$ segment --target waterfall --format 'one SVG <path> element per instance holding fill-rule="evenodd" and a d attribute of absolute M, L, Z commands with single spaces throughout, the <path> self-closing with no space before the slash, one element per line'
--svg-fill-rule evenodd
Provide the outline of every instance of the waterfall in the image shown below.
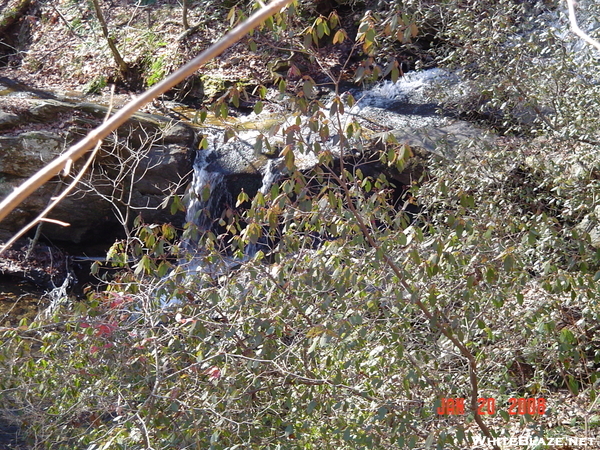
<path fill-rule="evenodd" d="M 236 139 L 224 141 L 221 129 L 204 128 L 208 142 L 208 149 L 197 151 L 193 167 L 193 177 L 187 196 L 187 222 L 193 224 L 200 233 L 214 230 L 225 203 L 233 203 L 225 177 L 226 173 L 234 175 L 255 173 L 256 167 L 260 167 L 262 181 L 258 191 L 265 196 L 286 171 L 283 158 L 265 159 L 265 155 L 256 155 L 255 142 L 260 133 L 257 127 L 279 121 L 280 115 L 264 115 L 260 119 L 254 115 L 249 119 L 237 121 Z M 431 101 L 428 97 L 428 91 L 434 81 L 448 78 L 447 74 L 438 70 L 433 70 L 407 75 L 396 83 L 384 82 L 369 91 L 356 92 L 357 103 L 343 114 L 342 124 L 351 118 L 356 118 L 368 128 L 374 123 L 393 129 L 415 123 L 420 127 L 435 122 L 443 122 L 442 118 L 430 110 Z M 267 236 L 260 237 L 257 242 L 245 246 L 243 255 L 233 255 L 224 239 L 221 256 L 215 257 L 199 246 L 192 227 L 184 245 L 189 253 L 178 262 L 185 272 L 181 285 L 197 286 L 199 276 L 214 279 L 254 257 L 258 251 L 269 252 L 273 246 L 273 241 Z M 300 128 L 301 138 L 307 143 L 319 142 L 322 150 L 329 150 L 335 154 L 339 151 L 336 136 L 341 130 L 332 125 L 332 137 L 324 139 L 307 126 Z M 318 155 L 311 151 L 299 151 L 294 154 L 296 166 L 303 171 L 318 165 Z M 174 298 L 160 297 L 161 307 L 173 307 L 186 300 Z M 296 116 L 289 116 L 283 124 L 296 123 Z"/>
<path fill-rule="evenodd" d="M 265 172 L 263 175 L 261 188 L 258 190 L 265 196 L 269 191 L 272 185 L 281 175 L 280 166 L 282 162 L 282 158 L 268 160 L 265 168 Z"/>
<path fill-rule="evenodd" d="M 281 166 L 283 158 L 269 159 L 265 167 L 265 171 L 262 177 L 262 184 L 259 190 L 265 196 L 269 191 L 274 182 L 278 180 L 281 175 Z M 258 242 L 249 244 L 244 248 L 244 253 L 247 258 L 252 258 L 261 247 L 265 248 L 269 246 L 264 237 L 258 240 Z"/>
<path fill-rule="evenodd" d="M 435 98 L 436 86 L 444 85 L 446 89 L 455 89 L 459 82 L 458 77 L 441 69 L 434 68 L 417 72 L 408 72 L 396 82 L 384 81 L 365 91 L 355 91 L 356 104 L 349 110 L 349 114 L 364 122 L 367 127 L 374 123 L 390 129 L 434 127 L 447 125 L 447 120 L 436 112 L 439 105 Z"/>
<path fill-rule="evenodd" d="M 190 189 L 190 198 L 185 221 L 196 225 L 200 231 L 207 231 L 212 228 L 212 225 L 219 206 L 225 194 L 224 177 L 223 173 L 209 170 L 209 166 L 213 155 L 213 151 L 198 151 L 196 157 L 193 169 L 194 169 L 193 178 Z"/>
<path fill-rule="evenodd" d="M 211 163 L 218 157 L 213 150 L 198 150 L 193 165 L 193 175 L 187 196 L 187 205 L 186 222 L 193 224 L 200 233 L 211 230 L 221 211 L 222 204 L 228 197 L 223 171 L 211 170 Z M 208 264 L 205 259 L 205 254 L 198 246 L 198 239 L 193 233 L 184 240 L 184 247 L 189 254 L 179 260 L 179 266 L 185 268 L 185 277 L 184 284 L 192 280 L 194 276 L 200 273 L 220 273 L 224 271 L 223 267 L 227 267 L 227 260 L 222 264 L 218 262 Z M 178 298 L 169 298 L 163 294 L 158 298 L 162 309 L 180 305 L 182 301 Z M 165 279 L 169 279 L 173 274 L 167 274 Z"/>

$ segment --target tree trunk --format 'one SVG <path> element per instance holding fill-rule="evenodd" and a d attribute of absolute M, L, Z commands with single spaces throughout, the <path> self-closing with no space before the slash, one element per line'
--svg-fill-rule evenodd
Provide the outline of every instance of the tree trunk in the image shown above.
<path fill-rule="evenodd" d="M 182 0 L 183 4 L 182 15 L 182 23 L 184 30 L 188 30 L 190 28 L 187 15 L 188 15 L 188 6 L 189 0 Z"/>
<path fill-rule="evenodd" d="M 119 68 L 121 75 L 125 78 L 129 70 L 129 66 L 125 62 L 121 56 L 116 46 L 114 39 L 110 36 L 108 28 L 98 0 L 92 0 L 98 20 L 99 22 L 104 36 L 112 53 L 113 57 Z"/>

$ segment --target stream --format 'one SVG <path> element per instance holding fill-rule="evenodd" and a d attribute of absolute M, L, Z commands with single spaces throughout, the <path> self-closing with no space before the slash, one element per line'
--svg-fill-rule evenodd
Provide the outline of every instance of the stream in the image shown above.
<path fill-rule="evenodd" d="M 364 136 L 376 138 L 378 133 L 392 131 L 400 142 L 423 148 L 430 152 L 446 155 L 448 147 L 458 147 L 464 142 L 484 138 L 484 131 L 467 123 L 447 118 L 439 114 L 433 94 L 440 83 L 458 85 L 458 79 L 439 69 L 408 73 L 396 83 L 386 81 L 366 90 L 353 90 L 342 95 L 352 94 L 357 102 L 338 117 L 343 129 L 339 130 L 335 120 L 329 120 L 330 138 L 324 141 L 317 132 L 311 131 L 305 119 L 287 111 L 285 105 L 287 100 L 277 93 L 272 94 L 277 98 L 271 110 L 230 119 L 236 135 L 225 142 L 224 136 L 225 130 L 209 120 L 205 126 L 190 124 L 207 141 L 203 148 L 194 151 L 192 178 L 188 188 L 185 221 L 193 223 L 200 232 L 211 230 L 225 208 L 233 204 L 242 188 L 251 196 L 256 192 L 267 193 L 271 187 L 285 172 L 283 161 L 272 149 L 268 153 L 257 145 L 257 140 L 268 134 L 272 125 L 279 125 L 280 130 L 301 122 L 300 134 L 306 144 L 319 143 L 321 149 L 326 149 L 339 156 L 337 137 L 351 120 L 356 120 L 365 131 Z M 0 302 L 7 318 L 21 317 L 30 313 L 14 306 L 15 302 L 25 304 L 17 292 L 16 297 L 7 295 Z M 308 170 L 319 161 L 313 151 L 295 151 L 296 166 L 301 170 Z M 191 273 L 213 269 L 204 267 L 199 256 L 187 264 Z M 251 258 L 261 245 L 261 241 L 246 248 L 245 258 Z M 66 102 L 81 102 L 81 98 L 52 94 L 53 98 Z M 324 117 L 330 117 L 331 100 L 322 97 Z M 198 251 L 195 242 L 188 241 L 185 247 L 193 254 Z M 44 293 L 35 292 L 31 305 Z M 87 109 L 94 109 L 93 104 L 85 103 Z M 8 286 L 8 282 L 2 280 L 0 287 Z M 279 137 L 280 142 L 270 144 L 285 146 Z M 233 265 L 241 262 L 233 260 L 229 263 Z M 29 90 L 27 95 L 38 94 Z M 461 130 L 457 135 L 457 124 Z"/>
<path fill-rule="evenodd" d="M 260 183 L 250 188 L 243 186 L 249 194 L 259 191 L 266 194 L 274 182 L 285 173 L 282 158 L 272 155 L 262 158 L 256 147 L 261 134 L 266 134 L 273 123 L 279 124 L 281 129 L 295 124 L 298 117 L 281 112 L 252 114 L 237 119 L 237 137 L 224 143 L 222 130 L 203 131 L 208 141 L 208 148 L 196 152 L 186 220 L 193 223 L 202 231 L 210 230 L 212 220 L 219 215 L 224 205 L 233 203 L 236 192 L 228 184 L 227 177 L 237 170 L 246 170 L 248 166 L 257 167 L 261 177 Z M 352 120 L 358 121 L 364 129 L 367 137 L 382 131 L 393 131 L 408 143 L 423 147 L 433 152 L 440 151 L 443 145 L 448 143 L 449 139 L 436 140 L 436 136 L 449 137 L 450 132 L 443 133 L 446 127 L 461 125 L 465 131 L 462 141 L 483 136 L 484 131 L 465 122 L 450 119 L 438 113 L 438 106 L 433 99 L 433 92 L 439 83 L 459 83 L 456 78 L 439 69 L 431 69 L 426 71 L 409 73 L 396 83 L 386 81 L 364 91 L 356 90 L 350 92 L 356 100 L 355 105 L 339 116 L 343 128 Z M 335 120 L 329 120 L 330 138 L 324 141 L 305 124 L 301 125 L 300 133 L 305 143 L 319 142 L 321 149 L 328 149 L 335 155 L 339 155 L 338 136 L 345 129 L 339 130 Z M 301 170 L 309 169 L 319 161 L 311 151 L 295 151 L 296 166 Z M 325 101 L 324 116 L 329 117 L 330 102 Z M 244 165 L 243 161 L 249 161 L 248 165 Z"/>

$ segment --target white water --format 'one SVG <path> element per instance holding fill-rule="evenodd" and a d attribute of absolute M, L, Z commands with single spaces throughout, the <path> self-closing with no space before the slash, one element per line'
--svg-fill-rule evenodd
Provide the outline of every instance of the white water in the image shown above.
<path fill-rule="evenodd" d="M 379 83 L 370 89 L 353 93 L 356 103 L 342 118 L 346 121 L 354 118 L 367 129 L 383 130 L 404 129 L 418 129 L 426 127 L 439 127 L 447 124 L 448 120 L 436 112 L 438 106 L 433 93 L 442 84 L 449 86 L 456 86 L 459 82 L 457 77 L 441 69 L 434 68 L 427 70 L 407 73 L 396 82 L 386 81 Z"/>
<path fill-rule="evenodd" d="M 270 190 L 272 185 L 282 176 L 281 166 L 283 162 L 283 158 L 269 159 L 266 165 L 264 173 L 262 177 L 262 184 L 259 190 L 263 195 L 267 195 Z M 257 243 L 250 243 L 244 248 L 245 259 L 253 258 L 254 256 L 261 247 L 264 247 L 265 243 L 260 239 Z"/>
<path fill-rule="evenodd" d="M 431 92 L 436 83 L 455 80 L 457 78 L 442 69 L 435 68 L 416 72 L 408 72 L 396 82 L 386 81 L 379 83 L 361 95 L 357 97 L 357 105 L 352 111 L 359 111 L 367 107 L 373 107 L 387 109 L 392 108 L 399 103 L 409 104 L 417 107 L 433 103 Z"/>
<path fill-rule="evenodd" d="M 265 196 L 269 191 L 274 183 L 281 177 L 282 173 L 280 167 L 282 163 L 282 158 L 268 160 L 265 169 L 262 179 L 262 184 L 259 190 Z"/>
<path fill-rule="evenodd" d="M 342 127 L 355 118 L 368 129 L 406 129 L 408 134 L 412 131 L 446 126 L 450 121 L 435 112 L 437 100 L 441 95 L 433 91 L 442 89 L 449 97 L 459 98 L 468 89 L 458 77 L 441 69 L 432 69 L 407 73 L 395 83 L 385 81 L 368 90 L 352 93 L 358 102 L 341 117 Z M 222 161 L 233 160 L 237 161 L 250 160 L 254 157 L 254 144 L 261 131 L 251 127 L 246 130 L 238 130 L 238 139 L 233 139 L 224 145 L 221 133 L 210 132 L 210 150 L 199 151 L 194 166 L 194 175 L 186 220 L 195 224 L 201 232 L 210 230 L 223 205 L 225 187 L 223 171 L 211 166 L 211 158 L 215 157 Z M 593 59 L 590 48 L 579 39 L 574 39 L 569 29 L 567 15 L 557 12 L 555 17 L 548 17 L 547 23 L 554 21 L 554 28 L 550 27 L 547 31 L 553 32 L 564 41 L 569 51 L 576 55 L 575 61 Z M 240 123 L 278 122 L 282 124 L 282 129 L 296 122 L 297 117 L 284 110 L 278 114 L 264 113 L 258 116 L 253 114 L 241 119 Z M 188 263 L 188 273 L 222 273 L 234 264 L 238 264 L 243 261 L 225 257 L 219 267 L 207 266 L 200 256 Z M 267 161 L 262 174 L 262 184 L 259 190 L 264 196 L 281 175 L 281 159 Z M 306 142 L 319 141 L 322 149 L 330 147 L 332 151 L 336 151 L 335 138 L 320 143 L 320 137 L 303 126 L 301 133 Z M 314 166 L 317 157 L 308 151 L 306 154 L 296 154 L 296 165 L 302 169 Z M 599 26 L 591 17 L 580 17 L 582 27 L 587 31 L 592 31 Z M 243 260 L 252 258 L 261 243 L 247 246 Z M 331 137 L 345 130 L 336 130 L 336 121 L 330 120 Z M 325 117 L 329 117 L 329 105 L 324 111 Z M 530 33 L 535 34 L 541 31 L 534 27 Z"/>
<path fill-rule="evenodd" d="M 367 91 L 363 91 L 355 95 L 357 102 L 342 118 L 343 124 L 352 119 L 357 119 L 369 127 L 373 126 L 393 129 L 406 127 L 419 128 L 427 126 L 440 126 L 446 123 L 446 119 L 435 113 L 435 106 L 430 93 L 437 82 L 452 82 L 457 79 L 441 69 L 432 69 L 424 71 L 408 73 L 395 83 L 387 81 L 379 84 Z M 226 200 L 226 186 L 222 164 L 228 167 L 228 160 L 235 159 L 242 161 L 256 158 L 253 152 L 254 143 L 260 132 L 255 129 L 238 131 L 237 137 L 224 144 L 222 134 L 208 129 L 209 149 L 198 151 L 194 165 L 193 180 L 190 189 L 189 202 L 186 221 L 195 224 L 200 232 L 210 230 L 219 216 Z M 282 158 L 268 159 L 262 171 L 262 184 L 259 190 L 263 195 L 268 193 L 272 185 L 281 175 Z M 297 166 L 303 170 L 317 164 L 317 156 L 311 153 L 302 154 L 298 152 L 295 156 Z M 337 149 L 335 135 L 340 132 L 335 125 L 335 121 L 330 121 L 332 138 L 325 142 L 320 142 L 322 150 L 328 148 L 335 153 Z M 305 126 L 301 131 L 305 142 L 321 141 L 320 137 Z M 273 121 L 271 116 L 251 114 L 246 120 L 252 120 L 256 123 Z M 296 121 L 296 116 L 288 114 L 283 118 L 285 122 Z M 247 253 L 250 257 L 256 249 L 249 248 Z"/>
<path fill-rule="evenodd" d="M 411 126 L 418 128 L 443 123 L 444 119 L 436 113 L 428 92 L 437 81 L 449 79 L 449 75 L 441 70 L 435 69 L 408 74 L 396 83 L 384 82 L 367 91 L 355 95 L 357 103 L 342 116 L 342 125 L 352 119 L 357 119 L 368 127 L 375 125 L 380 127 L 395 128 Z M 225 203 L 229 201 L 225 176 L 232 166 L 231 160 L 244 161 L 260 161 L 253 152 L 254 143 L 260 132 L 255 129 L 239 130 L 236 137 L 224 144 L 222 133 L 213 129 L 205 129 L 210 148 L 197 151 L 192 182 L 189 188 L 186 221 L 195 225 L 200 233 L 211 230 L 220 216 Z M 239 259 L 225 255 L 217 261 L 209 264 L 202 249 L 197 247 L 197 243 L 190 241 L 186 244 L 191 258 L 180 262 L 192 281 L 197 274 L 208 274 L 212 277 L 218 277 L 254 256 L 266 243 L 260 241 L 246 246 L 243 258 Z M 285 171 L 282 158 L 267 160 L 261 170 L 262 182 L 258 191 L 266 195 Z M 327 148 L 336 153 L 337 148 L 335 135 L 339 133 L 333 120 L 330 124 L 332 138 L 325 142 L 307 127 L 303 127 L 301 133 L 305 142 L 319 141 L 323 150 Z M 314 166 L 318 161 L 316 156 L 310 152 L 302 153 L 298 152 L 295 157 L 297 167 L 304 169 Z M 256 116 L 252 114 L 243 120 L 256 123 L 273 119 L 264 115 Z M 171 307 L 179 304 L 180 300 L 161 298 L 161 307 Z M 281 118 L 284 124 L 293 125 L 297 117 L 284 112 Z"/>
<path fill-rule="evenodd" d="M 211 227 L 219 207 L 219 203 L 223 197 L 225 191 L 224 176 L 220 171 L 209 171 L 210 157 L 213 156 L 212 151 L 197 151 L 194 167 L 193 179 L 190 188 L 190 201 L 187 207 L 186 222 L 194 223 L 198 227 L 199 231 L 208 231 Z"/>

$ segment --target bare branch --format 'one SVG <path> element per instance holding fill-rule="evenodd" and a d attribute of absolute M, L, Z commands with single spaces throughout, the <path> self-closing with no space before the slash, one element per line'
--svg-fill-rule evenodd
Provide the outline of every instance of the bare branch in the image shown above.
<path fill-rule="evenodd" d="M 168 77 L 130 102 L 105 123 L 89 133 L 87 137 L 39 171 L 4 199 L 0 205 L 0 222 L 4 218 L 38 188 L 62 170 L 69 160 L 76 160 L 81 157 L 99 141 L 103 139 L 120 126 L 137 111 L 145 105 L 161 95 L 191 75 L 207 62 L 217 56 L 237 42 L 267 19 L 292 2 L 294 0 L 275 0 L 266 7 L 258 11 L 244 22 L 233 29 L 222 38 L 199 55 Z"/>
<path fill-rule="evenodd" d="M 86 171 L 93 161 L 101 145 L 101 141 L 99 141 L 82 168 L 74 179 L 60 195 L 53 197 L 51 202 L 37 217 L 13 236 L 4 246 L 0 247 L 0 254 L 7 249 L 38 223 L 47 222 L 57 224 L 63 226 L 69 226 L 70 224 L 53 219 L 49 219 L 45 217 L 52 209 L 74 189 L 81 179 Z M 114 86 L 111 94 L 110 103 L 106 115 L 105 120 L 108 118 L 112 110 L 114 89 Z M 68 173 L 72 164 L 72 160 L 68 159 L 63 170 Z M 35 245 L 37 238 L 37 232 L 35 237 L 29 250 L 31 251 Z"/>
<path fill-rule="evenodd" d="M 595 47 L 600 51 L 600 43 L 592 38 L 581 29 L 578 24 L 575 14 L 575 4 L 574 0 L 566 0 L 568 5 L 569 17 L 573 33 L 580 37 L 589 44 Z"/>

